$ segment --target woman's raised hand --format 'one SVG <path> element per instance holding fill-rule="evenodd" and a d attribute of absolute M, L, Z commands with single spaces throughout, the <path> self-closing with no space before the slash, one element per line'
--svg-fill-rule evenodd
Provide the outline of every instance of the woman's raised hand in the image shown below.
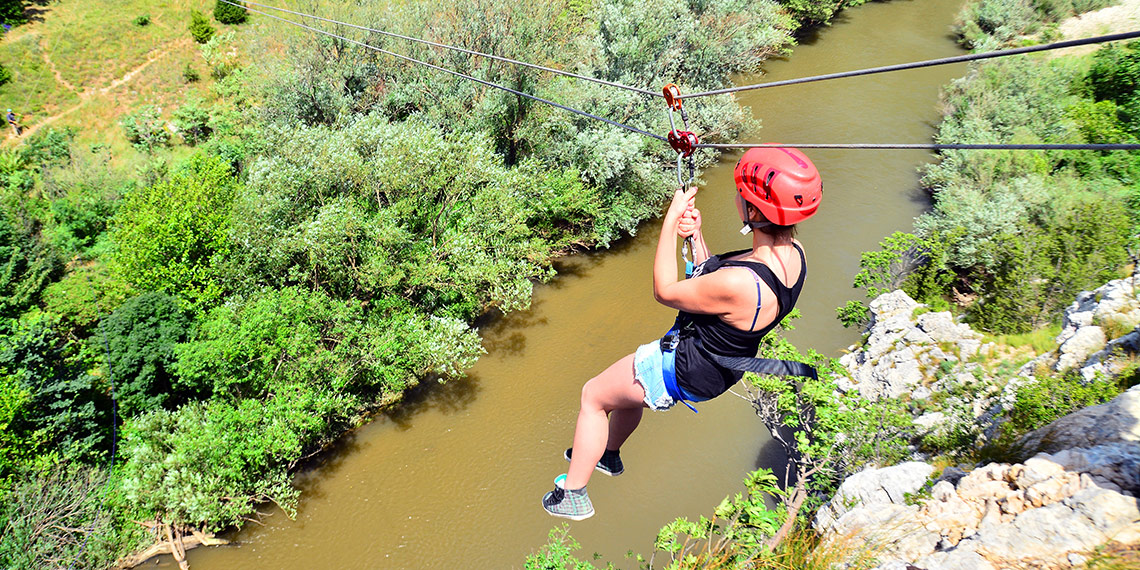
<path fill-rule="evenodd" d="M 683 215 L 688 211 L 694 208 L 695 202 L 695 197 L 698 190 L 695 186 L 686 190 L 680 189 L 676 190 L 669 208 L 666 214 L 667 218 L 671 217 L 675 220 L 680 220 Z"/>
<path fill-rule="evenodd" d="M 681 237 L 686 238 L 691 236 L 701 229 L 701 219 L 700 212 L 697 208 L 692 207 L 683 214 L 678 224 L 677 234 Z"/>

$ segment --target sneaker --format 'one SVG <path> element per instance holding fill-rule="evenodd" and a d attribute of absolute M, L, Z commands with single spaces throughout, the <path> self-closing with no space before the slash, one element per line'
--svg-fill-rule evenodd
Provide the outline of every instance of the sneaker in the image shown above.
<path fill-rule="evenodd" d="M 585 488 L 577 490 L 568 490 L 564 488 L 565 474 L 561 474 L 555 481 L 555 489 L 544 496 L 542 502 L 544 509 L 551 515 L 570 519 L 578 522 L 594 515 L 594 510 Z"/>
<path fill-rule="evenodd" d="M 624 467 L 619 455 L 619 451 L 615 451 L 605 450 L 602 456 L 595 467 L 597 471 L 610 476 L 616 476 L 621 475 L 624 471 Z M 567 448 L 564 454 L 565 460 L 570 461 L 572 456 L 572 448 Z"/>

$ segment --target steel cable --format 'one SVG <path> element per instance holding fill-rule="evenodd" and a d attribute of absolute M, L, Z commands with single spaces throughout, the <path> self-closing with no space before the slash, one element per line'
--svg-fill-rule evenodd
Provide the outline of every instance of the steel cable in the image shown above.
<path fill-rule="evenodd" d="M 893 65 L 701 92 L 682 96 L 684 99 L 835 79 L 979 60 L 1138 38 L 1140 31 L 1122 33 L 1018 48 Z M 905 143 L 738 143 L 715 144 L 700 143 L 695 148 L 722 150 L 781 147 L 880 150 L 900 149 L 907 150 L 1140 150 L 1140 144 L 1110 143 L 1053 144 L 1048 143 L 1030 144 L 981 143 L 975 144 Z M 421 65 L 593 119 L 667 143 L 667 138 L 638 128 L 469 75 L 387 50 L 298 22 L 246 6 L 232 0 L 220 0 L 225 3 L 320 34 L 335 38 L 403 60 Z M 245 3 L 308 18 L 488 58 L 624 89 L 646 95 L 659 96 L 663 95 L 642 89 L 458 47 L 347 23 L 246 0 Z"/>
<path fill-rule="evenodd" d="M 1131 39 L 1140 37 L 1140 31 L 1128 32 L 1019 48 L 956 56 L 936 59 L 821 75 L 707 91 L 684 95 L 685 99 L 732 93 L 781 86 L 806 83 L 841 78 L 860 76 L 895 71 L 913 69 L 1001 57 L 1115 41 Z"/>
<path fill-rule="evenodd" d="M 1014 144 L 992 143 L 967 144 L 909 143 L 896 144 L 890 143 L 878 144 L 874 143 L 732 143 L 728 144 L 698 144 L 696 148 L 704 148 L 722 150 L 756 148 L 774 148 L 789 147 L 800 148 L 871 149 L 879 150 L 900 149 L 939 150 L 983 150 L 987 149 L 1000 150 L 1140 150 L 1140 144 L 1119 143 L 1039 144 Z"/>
<path fill-rule="evenodd" d="M 421 65 L 482 84 L 497 89 L 534 100 L 563 110 L 610 124 L 626 130 L 662 141 L 668 141 L 665 137 L 603 117 L 564 105 L 530 94 L 507 87 L 404 55 L 393 52 L 301 23 L 284 18 L 255 9 L 244 7 L 248 11 L 281 21 L 324 35 L 335 38 L 403 60 Z M 229 0 L 221 1 L 233 4 Z"/>
<path fill-rule="evenodd" d="M 521 66 L 609 86 L 615 87 L 654 97 L 663 97 L 662 93 L 583 75 L 573 73 L 558 69 L 517 60 L 446 44 L 344 22 L 273 6 L 262 4 L 248 0 L 244 0 L 245 4 L 257 6 L 323 22 L 341 25 L 386 36 L 419 43 Z M 222 0 L 222 2 L 236 6 L 241 5 L 230 0 Z"/>

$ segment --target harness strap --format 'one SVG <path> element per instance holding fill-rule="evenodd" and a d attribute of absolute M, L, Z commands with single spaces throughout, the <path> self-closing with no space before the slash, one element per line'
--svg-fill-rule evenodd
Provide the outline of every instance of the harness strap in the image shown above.
<path fill-rule="evenodd" d="M 807 364 L 795 361 L 775 359 L 748 357 L 729 357 L 713 353 L 706 348 L 698 336 L 695 340 L 695 345 L 700 352 L 726 369 L 782 376 L 794 376 L 817 379 L 817 372 L 815 368 Z"/>
<path fill-rule="evenodd" d="M 747 268 L 754 277 L 756 284 L 758 296 L 756 310 L 753 321 L 748 331 L 753 331 L 755 327 L 761 308 L 762 293 L 761 288 L 760 277 L 755 271 L 750 268 Z"/>

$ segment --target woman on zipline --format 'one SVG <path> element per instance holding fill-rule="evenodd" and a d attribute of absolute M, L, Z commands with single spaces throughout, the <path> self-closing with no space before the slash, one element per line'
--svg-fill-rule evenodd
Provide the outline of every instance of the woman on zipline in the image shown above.
<path fill-rule="evenodd" d="M 677 403 L 698 402 L 719 396 L 741 379 L 743 372 L 726 367 L 734 357 L 755 357 L 761 339 L 791 311 L 803 286 L 806 266 L 803 250 L 794 238 L 797 223 L 815 214 L 822 197 L 822 182 L 818 171 L 804 154 L 793 148 L 754 148 L 745 153 L 735 168 L 738 210 L 747 231 L 752 232 L 752 248 L 710 257 L 701 232 L 701 213 L 693 206 L 697 189 L 677 190 L 665 216 L 654 260 L 653 287 L 655 300 L 679 311 L 676 323 L 665 337 L 639 347 L 635 353 L 622 358 L 584 385 L 572 448 L 566 450 L 565 458 L 570 461 L 569 472 L 556 478 L 554 490 L 543 496 L 543 506 L 549 514 L 581 521 L 595 513 L 585 487 L 594 469 L 613 477 L 624 472 L 618 450 L 640 423 L 644 407 L 661 412 Z M 678 280 L 677 237 L 692 237 L 696 268 L 691 279 Z"/>

